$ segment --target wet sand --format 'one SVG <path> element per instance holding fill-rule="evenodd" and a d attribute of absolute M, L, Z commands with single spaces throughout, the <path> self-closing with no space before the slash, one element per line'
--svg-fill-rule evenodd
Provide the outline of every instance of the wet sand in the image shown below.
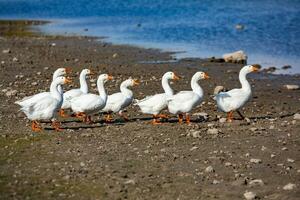
<path fill-rule="evenodd" d="M 225 117 L 225 113 L 218 112 L 212 96 L 215 86 L 222 85 L 228 89 L 240 87 L 237 74 L 243 65 L 213 62 L 209 59 L 185 59 L 174 62 L 155 62 L 172 60 L 171 53 L 150 49 L 144 49 L 128 46 L 114 45 L 102 42 L 96 42 L 97 38 L 52 36 L 33 34 L 27 34 L 11 31 L 8 35 L 6 30 L 13 30 L 15 25 L 2 22 L 0 26 L 0 63 L 1 72 L 0 87 L 0 119 L 0 160 L 0 199 L 185 199 L 243 199 L 246 191 L 254 192 L 259 199 L 298 199 L 300 195 L 300 161 L 299 157 L 300 147 L 300 120 L 294 119 L 294 113 L 300 113 L 300 90 L 287 90 L 282 86 L 286 84 L 299 84 L 300 76 L 276 75 L 265 73 L 249 74 L 248 79 L 252 86 L 253 97 L 242 111 L 249 121 L 241 120 L 236 112 L 234 123 L 221 123 L 218 118 Z M 114 75 L 114 80 L 105 84 L 109 94 L 119 90 L 120 82 L 129 77 L 138 78 L 142 83 L 133 89 L 135 98 L 140 99 L 147 95 L 163 92 L 160 82 L 162 74 L 170 70 L 176 72 L 182 79 L 171 84 L 175 91 L 190 89 L 190 78 L 197 71 L 207 72 L 211 78 L 200 82 L 205 94 L 204 103 L 193 111 L 192 121 L 190 125 L 178 124 L 175 116 L 157 126 L 151 125 L 151 116 L 141 114 L 133 105 L 126 110 L 131 121 L 125 122 L 116 115 L 113 123 L 105 123 L 102 116 L 93 116 L 94 124 L 85 124 L 74 118 L 61 119 L 63 132 L 54 132 L 49 123 L 43 123 L 44 131 L 37 133 L 31 131 L 29 121 L 18 111 L 19 107 L 13 103 L 17 100 L 39 92 L 48 90 L 54 70 L 59 67 L 72 67 L 74 82 L 65 89 L 78 87 L 78 75 L 81 69 L 89 68 L 98 73 L 108 73 Z M 97 76 L 89 78 L 90 90 L 96 93 L 95 83 Z M 291 190 L 284 190 L 283 187 L 290 183 L 297 185 Z M 198 115 L 207 115 L 207 119 Z"/>

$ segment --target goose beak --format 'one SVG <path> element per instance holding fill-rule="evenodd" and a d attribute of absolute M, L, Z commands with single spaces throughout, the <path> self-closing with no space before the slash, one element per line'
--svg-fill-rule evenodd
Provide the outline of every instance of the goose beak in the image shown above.
<path fill-rule="evenodd" d="M 110 80 L 114 79 L 112 78 L 114 77 L 110 75 L 109 74 L 107 79 Z"/>
<path fill-rule="evenodd" d="M 252 65 L 252 72 L 258 72 L 260 69 L 261 68 L 257 65 Z"/>
<path fill-rule="evenodd" d="M 134 85 L 139 85 L 140 83 L 140 81 L 136 79 L 133 80 L 133 85 L 136 86 Z"/>
<path fill-rule="evenodd" d="M 66 66 L 65 71 L 67 74 L 72 72 L 72 69 L 69 67 L 67 67 Z"/>
<path fill-rule="evenodd" d="M 173 75 L 172 79 L 175 80 L 179 80 L 180 79 L 174 72 Z"/>
<path fill-rule="evenodd" d="M 204 79 L 209 79 L 210 78 L 208 74 L 206 73 L 204 73 Z"/>
<path fill-rule="evenodd" d="M 72 83 L 72 80 L 69 78 L 65 78 L 64 82 L 65 84 Z"/>

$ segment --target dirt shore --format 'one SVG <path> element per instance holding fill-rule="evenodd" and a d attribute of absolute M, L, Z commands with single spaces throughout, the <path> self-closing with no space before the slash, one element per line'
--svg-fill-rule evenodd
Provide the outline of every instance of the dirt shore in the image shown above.
<path fill-rule="evenodd" d="M 224 113 L 218 112 L 212 96 L 215 86 L 222 85 L 229 89 L 239 87 L 238 72 L 243 65 L 212 62 L 208 59 L 193 59 L 173 60 L 170 53 L 163 53 L 157 50 L 114 45 L 102 42 L 98 42 L 96 38 L 51 36 L 14 33 L 10 27 L 17 25 L 1 22 L 0 27 L 0 66 L 1 70 L 0 85 L 0 199 L 185 199 L 245 199 L 244 195 L 246 191 L 255 193 L 257 199 L 300 199 L 300 120 L 294 119 L 294 113 L 300 113 L 300 90 L 286 90 L 284 84 L 300 84 L 300 76 L 276 75 L 265 73 L 249 74 L 248 79 L 252 86 L 253 98 L 242 111 L 249 121 L 240 120 L 236 112 L 234 123 L 221 123 L 218 118 L 225 117 Z M 116 121 L 109 124 L 104 123 L 103 116 L 93 116 L 94 123 L 90 125 L 81 122 L 74 118 L 60 119 L 64 130 L 60 132 L 53 131 L 47 122 L 42 125 L 47 129 L 38 133 L 32 132 L 24 115 L 18 112 L 19 107 L 14 104 L 16 100 L 39 92 L 48 90 L 54 70 L 59 67 L 72 67 L 74 82 L 65 89 L 78 87 L 78 74 L 82 68 L 90 68 L 98 74 L 106 72 L 113 75 L 115 79 L 105 85 L 109 94 L 119 90 L 120 82 L 129 77 L 138 78 L 142 83 L 133 89 L 136 98 L 140 99 L 147 95 L 163 92 L 160 81 L 162 75 L 167 71 L 171 70 L 177 73 L 182 79 L 170 85 L 177 91 L 190 88 L 190 78 L 197 70 L 207 72 L 211 78 L 199 82 L 205 93 L 204 103 L 193 112 L 191 125 L 178 124 L 175 115 L 161 125 L 151 125 L 151 116 L 141 114 L 136 107 L 131 106 L 127 111 L 130 121 L 125 122 L 114 115 Z M 89 80 L 91 91 L 96 93 L 95 76 Z"/>

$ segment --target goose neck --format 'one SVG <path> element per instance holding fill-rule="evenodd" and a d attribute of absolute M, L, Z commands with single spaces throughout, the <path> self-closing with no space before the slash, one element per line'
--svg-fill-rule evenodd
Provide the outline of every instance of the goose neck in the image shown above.
<path fill-rule="evenodd" d="M 80 76 L 80 89 L 83 93 L 87 94 L 85 93 L 88 93 L 88 87 L 86 79 L 86 74 L 85 73 L 81 73 Z"/>
<path fill-rule="evenodd" d="M 191 87 L 194 93 L 198 94 L 199 96 L 203 96 L 203 90 L 199 84 L 198 85 L 199 78 L 198 78 L 195 76 L 193 76 L 191 82 Z"/>
<path fill-rule="evenodd" d="M 120 87 L 120 90 L 122 94 L 128 98 L 131 98 L 133 96 L 133 92 L 129 89 L 127 84 L 123 83 L 122 83 Z"/>
<path fill-rule="evenodd" d="M 104 87 L 104 81 L 102 80 L 98 80 L 97 85 L 99 94 L 101 98 L 105 103 L 107 99 L 107 95 Z"/>
<path fill-rule="evenodd" d="M 172 96 L 174 92 L 173 91 L 169 84 L 169 79 L 165 77 L 163 77 L 162 80 L 162 86 L 164 90 L 164 92 L 165 92 L 167 96 Z"/>
<path fill-rule="evenodd" d="M 242 70 L 241 70 L 239 74 L 239 80 L 242 86 L 242 89 L 246 91 L 250 91 L 251 93 L 251 87 L 249 83 L 246 78 L 247 72 L 246 72 Z"/>
<path fill-rule="evenodd" d="M 61 85 L 57 82 L 53 81 L 51 84 L 50 88 L 50 92 L 51 96 L 59 101 L 62 101 L 62 93 L 59 91 L 58 86 L 59 86 Z"/>

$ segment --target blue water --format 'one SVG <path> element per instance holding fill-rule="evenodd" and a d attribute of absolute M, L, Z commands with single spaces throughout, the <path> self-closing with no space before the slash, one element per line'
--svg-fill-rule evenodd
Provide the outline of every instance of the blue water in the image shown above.
<path fill-rule="evenodd" d="M 249 57 L 248 63 L 259 63 L 265 66 L 276 66 L 291 65 L 292 69 L 286 72 L 300 73 L 300 0 L 242 0 L 238 1 L 230 0 L 159 0 L 155 1 L 137 0 L 126 1 L 122 0 L 99 0 L 95 1 L 89 0 L 0 0 L 0 18 L 27 19 L 41 19 L 54 20 L 54 23 L 41 27 L 42 31 L 57 34 L 75 34 L 95 36 L 107 36 L 107 41 L 120 44 L 129 44 L 152 48 L 158 48 L 169 51 L 181 52 L 175 55 L 179 58 L 186 57 L 209 57 L 214 56 L 218 57 L 225 53 L 243 49 Z M 244 25 L 244 30 L 238 30 L 234 27 L 238 24 Z"/>

